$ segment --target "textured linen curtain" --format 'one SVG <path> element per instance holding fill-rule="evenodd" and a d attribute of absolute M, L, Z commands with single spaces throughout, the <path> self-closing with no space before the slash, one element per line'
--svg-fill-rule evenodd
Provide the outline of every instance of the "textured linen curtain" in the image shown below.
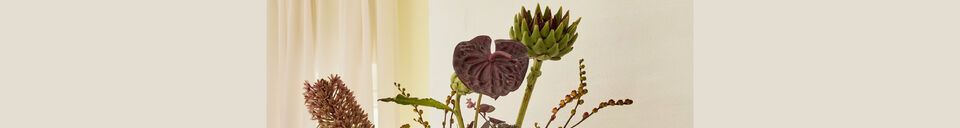
<path fill-rule="evenodd" d="M 303 81 L 324 78 L 331 74 L 339 74 L 350 89 L 354 91 L 356 98 L 374 124 L 395 124 L 394 117 L 395 106 L 388 105 L 378 106 L 374 98 L 397 94 L 392 87 L 395 51 L 394 45 L 398 43 L 397 1 L 355 0 L 268 0 L 268 23 L 267 64 L 268 74 L 267 101 L 268 128 L 309 128 L 316 127 L 305 108 L 302 93 Z"/>

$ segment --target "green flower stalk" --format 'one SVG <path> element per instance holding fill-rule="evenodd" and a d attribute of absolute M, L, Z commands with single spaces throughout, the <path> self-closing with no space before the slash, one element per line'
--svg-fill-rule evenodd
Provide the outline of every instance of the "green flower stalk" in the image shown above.
<path fill-rule="evenodd" d="M 510 29 L 510 35 L 513 40 L 519 41 L 528 48 L 528 56 L 534 60 L 533 64 L 527 77 L 527 83 L 525 92 L 517 118 L 515 126 L 522 127 L 523 120 L 530 100 L 531 94 L 540 75 L 542 74 L 540 70 L 543 61 L 548 60 L 559 60 L 565 55 L 572 51 L 572 47 L 578 36 L 576 30 L 581 18 L 577 18 L 571 25 L 570 20 L 569 10 L 563 13 L 562 7 L 554 14 L 548 7 L 542 12 L 538 3 L 534 13 L 522 7 L 520 11 L 514 18 L 514 24 Z"/>
<path fill-rule="evenodd" d="M 471 90 L 462 83 L 456 74 L 455 72 L 451 77 L 451 82 L 450 86 L 453 91 L 453 95 L 457 96 L 456 97 L 454 107 L 454 114 L 456 115 L 458 123 L 459 128 L 464 128 L 464 126 L 460 104 L 460 100 L 462 95 L 464 95 L 472 93 L 472 90 Z"/>

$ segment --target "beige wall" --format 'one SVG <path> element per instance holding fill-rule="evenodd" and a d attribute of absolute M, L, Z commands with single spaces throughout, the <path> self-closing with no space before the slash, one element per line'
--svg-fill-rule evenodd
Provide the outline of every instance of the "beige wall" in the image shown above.
<path fill-rule="evenodd" d="M 586 58 L 590 94 L 586 95 L 587 106 L 581 106 L 581 112 L 596 106 L 599 101 L 612 98 L 630 98 L 635 100 L 636 104 L 632 106 L 606 109 L 582 125 L 586 127 L 625 127 L 692 128 L 692 2 L 688 0 L 636 0 L 634 1 L 602 2 L 588 1 L 547 1 L 540 4 L 551 6 L 553 10 L 560 6 L 571 10 L 572 17 L 584 17 L 578 31 L 581 35 L 575 45 L 576 49 L 559 61 L 548 61 L 543 66 L 543 75 L 538 81 L 526 119 L 525 126 L 532 126 L 533 122 L 545 122 L 549 117 L 549 109 L 556 105 L 560 98 L 576 87 L 577 79 L 577 58 Z M 430 90 L 448 90 L 449 76 L 452 72 L 451 55 L 455 44 L 478 35 L 489 35 L 494 38 L 508 38 L 508 29 L 512 23 L 512 17 L 523 4 L 530 8 L 538 3 L 529 1 L 494 0 L 492 1 L 430 1 Z M 523 93 L 521 89 L 493 102 L 497 109 L 493 116 L 513 122 Z M 434 97 L 442 97 L 447 91 L 431 91 Z M 560 116 L 566 118 L 568 111 Z"/>
<path fill-rule="evenodd" d="M 0 128 L 263 128 L 266 124 L 265 70 L 266 10 L 265 1 L 255 0 L 240 1 L 208 0 L 170 0 L 154 1 L 100 0 L 56 0 L 34 1 L 2 0 L 0 6 L 0 85 Z"/>

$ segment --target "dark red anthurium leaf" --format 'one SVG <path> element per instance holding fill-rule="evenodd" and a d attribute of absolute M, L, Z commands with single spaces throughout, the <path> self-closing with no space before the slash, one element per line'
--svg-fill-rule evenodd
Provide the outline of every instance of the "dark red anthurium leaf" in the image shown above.
<path fill-rule="evenodd" d="M 496 51 L 490 52 L 490 46 L 491 38 L 484 35 L 480 35 L 469 41 L 460 42 L 455 48 L 453 58 L 453 67 L 460 80 L 469 88 L 473 91 L 489 96 L 496 99 L 500 96 L 504 96 L 518 89 L 523 81 L 527 70 L 529 59 L 526 46 L 514 40 L 499 39 L 495 41 L 496 47 Z"/>

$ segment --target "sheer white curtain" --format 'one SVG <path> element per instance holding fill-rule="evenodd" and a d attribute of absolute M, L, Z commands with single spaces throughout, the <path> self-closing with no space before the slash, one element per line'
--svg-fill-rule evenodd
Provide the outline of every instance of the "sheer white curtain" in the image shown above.
<path fill-rule="evenodd" d="M 395 51 L 394 47 L 398 42 L 398 30 L 397 1 L 357 0 L 268 0 L 268 23 L 267 64 L 268 74 L 267 101 L 268 128 L 311 128 L 315 126 L 304 106 L 302 85 L 305 80 L 324 78 L 331 74 L 339 74 L 356 96 L 359 103 L 367 113 L 375 124 L 396 124 L 392 117 L 396 106 L 390 105 L 378 106 L 374 98 L 396 94 L 392 88 Z"/>

